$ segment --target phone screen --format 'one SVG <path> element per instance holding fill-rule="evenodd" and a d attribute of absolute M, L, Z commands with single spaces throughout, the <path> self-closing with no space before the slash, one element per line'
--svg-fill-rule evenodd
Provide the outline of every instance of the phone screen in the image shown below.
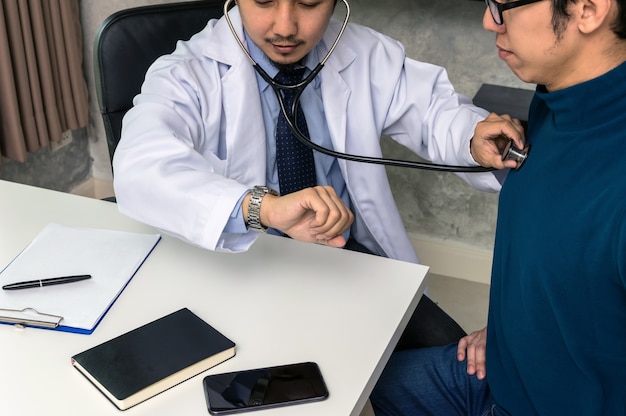
<path fill-rule="evenodd" d="M 312 362 L 301 363 L 205 376 L 203 383 L 208 409 L 211 414 L 222 415 L 322 400 L 328 397 L 328 391 L 317 364 Z"/>

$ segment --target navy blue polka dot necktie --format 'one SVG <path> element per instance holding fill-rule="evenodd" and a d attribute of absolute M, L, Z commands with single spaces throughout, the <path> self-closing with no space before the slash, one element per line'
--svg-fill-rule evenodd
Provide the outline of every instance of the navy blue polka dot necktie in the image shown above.
<path fill-rule="evenodd" d="M 279 114 L 276 129 L 276 153 L 280 193 L 284 195 L 317 185 L 314 162 L 313 150 L 301 143 L 292 132 L 281 110 Z M 304 75 L 305 67 L 292 70 L 279 72 L 274 79 L 279 83 L 292 86 L 300 81 Z M 299 102 L 296 109 L 297 127 L 305 136 L 309 137 L 306 121 Z M 287 111 L 291 110 L 296 93 L 295 89 L 283 89 L 281 91 Z"/>

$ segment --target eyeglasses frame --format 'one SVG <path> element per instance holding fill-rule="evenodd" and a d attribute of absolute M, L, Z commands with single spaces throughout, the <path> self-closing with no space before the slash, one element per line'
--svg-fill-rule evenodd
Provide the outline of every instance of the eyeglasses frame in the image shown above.
<path fill-rule="evenodd" d="M 498 25 L 503 25 L 504 23 L 503 17 L 502 13 L 507 10 L 526 5 L 541 1 L 543 0 L 520 0 L 514 1 L 507 3 L 501 3 L 495 0 L 485 0 L 485 2 L 495 23 Z M 497 12 L 497 18 L 494 14 L 494 6 L 495 8 L 495 12 Z"/>

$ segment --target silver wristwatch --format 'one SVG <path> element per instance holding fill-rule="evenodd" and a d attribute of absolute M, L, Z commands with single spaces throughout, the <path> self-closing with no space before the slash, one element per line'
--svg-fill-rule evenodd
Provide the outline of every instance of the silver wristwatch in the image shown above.
<path fill-rule="evenodd" d="M 247 224 L 249 228 L 254 229 L 261 232 L 266 232 L 268 228 L 262 225 L 260 219 L 260 213 L 261 203 L 265 195 L 269 193 L 272 195 L 279 195 L 276 191 L 265 186 L 255 186 L 252 190 L 250 196 L 248 207 L 247 220 Z"/>

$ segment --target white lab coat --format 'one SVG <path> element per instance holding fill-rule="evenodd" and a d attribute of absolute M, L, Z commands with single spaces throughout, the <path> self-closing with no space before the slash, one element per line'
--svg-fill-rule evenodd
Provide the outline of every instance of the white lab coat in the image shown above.
<path fill-rule="evenodd" d="M 253 66 L 238 47 L 223 18 L 212 22 L 188 42 L 180 42 L 173 54 L 162 57 L 152 66 L 134 106 L 124 118 L 122 138 L 114 157 L 114 185 L 120 212 L 193 244 L 212 250 L 245 251 L 258 235 L 253 230 L 241 235 L 221 233 L 239 199 L 249 188 L 266 182 L 266 139 L 259 91 Z M 381 157 L 380 137 L 387 134 L 423 157 L 436 162 L 458 165 L 475 164 L 469 152 L 469 142 L 475 126 L 487 113 L 471 105 L 467 98 L 455 93 L 444 69 L 405 58 L 405 51 L 399 43 L 369 29 L 351 24 L 346 30 L 334 53 L 320 73 L 324 109 L 334 149 L 343 152 Z M 351 197 L 356 218 L 353 231 L 357 240 L 379 254 L 411 262 L 418 261 L 397 209 L 383 166 L 339 160 L 340 166 Z M 479 189 L 497 191 L 500 185 L 491 173 L 466 175 L 470 183 Z M 331 45 L 340 25 L 333 20 L 324 38 L 326 45 Z M 232 21 L 243 39 L 241 21 L 236 7 L 230 12 Z"/>

